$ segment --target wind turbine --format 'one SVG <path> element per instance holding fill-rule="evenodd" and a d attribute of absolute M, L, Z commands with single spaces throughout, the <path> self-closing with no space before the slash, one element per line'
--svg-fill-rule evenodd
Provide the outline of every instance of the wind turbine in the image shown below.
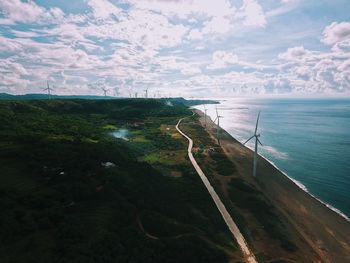
<path fill-rule="evenodd" d="M 119 91 L 119 87 L 115 87 L 114 90 L 115 97 L 119 97 L 120 93 Z"/>
<path fill-rule="evenodd" d="M 147 88 L 143 91 L 145 91 L 145 98 L 148 98 L 148 88 Z"/>
<path fill-rule="evenodd" d="M 223 118 L 223 116 L 220 116 L 218 113 L 217 106 L 216 109 L 216 114 L 217 116 L 215 120 L 214 119 L 214 124 L 217 119 L 217 127 L 218 125 L 217 132 L 217 138 L 219 145 L 220 143 L 219 135 L 220 127 L 220 118 Z"/>
<path fill-rule="evenodd" d="M 204 107 L 204 112 L 205 122 L 204 127 L 206 127 L 207 121 L 207 110 L 205 104 L 203 105 Z"/>
<path fill-rule="evenodd" d="M 101 87 L 101 88 L 103 92 L 105 97 L 107 96 L 107 93 L 108 89 L 104 87 Z"/>
<path fill-rule="evenodd" d="M 258 124 L 260 115 L 260 111 L 259 111 L 256 123 L 256 126 L 255 131 L 253 136 L 251 137 L 245 142 L 242 144 L 244 145 L 249 141 L 255 137 L 255 147 L 253 163 L 253 174 L 254 178 L 256 176 L 257 160 L 258 143 L 262 146 L 263 146 L 259 139 L 260 135 L 260 134 L 257 133 Z"/>
<path fill-rule="evenodd" d="M 48 95 L 48 99 L 51 99 L 51 91 L 53 91 L 53 89 L 49 86 L 49 82 L 47 80 L 47 88 L 43 89 L 43 91 L 47 91 Z"/>

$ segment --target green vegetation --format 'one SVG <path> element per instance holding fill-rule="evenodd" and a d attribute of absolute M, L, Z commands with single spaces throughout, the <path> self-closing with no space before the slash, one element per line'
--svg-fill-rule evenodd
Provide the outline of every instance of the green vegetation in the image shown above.
<path fill-rule="evenodd" d="M 210 170 L 214 171 L 220 175 L 225 176 L 231 176 L 236 172 L 236 168 L 234 163 L 229 160 L 227 156 L 219 146 L 214 139 L 210 137 L 206 130 L 202 128 L 202 127 L 198 120 L 198 115 L 195 115 L 190 118 L 185 119 L 181 128 L 194 139 L 194 146 L 197 150 L 194 155 L 201 166 L 207 172 L 205 173 L 211 174 Z M 209 164 L 210 169 L 206 169 Z"/>
<path fill-rule="evenodd" d="M 189 110 L 181 105 L 170 107 L 158 100 L 98 100 L 4 101 L 0 102 L 0 210 L 0 262 L 46 262 L 119 262 L 228 262 L 228 256 L 223 248 L 238 252 L 223 221 L 198 177 L 185 157 L 187 143 L 176 135 L 173 128 L 179 118 L 190 114 Z M 111 137 L 111 131 L 116 127 L 129 129 L 132 137 L 129 142 Z M 173 171 L 180 172 L 182 176 L 178 177 L 167 176 Z M 161 129 L 162 124 L 172 129 Z"/>

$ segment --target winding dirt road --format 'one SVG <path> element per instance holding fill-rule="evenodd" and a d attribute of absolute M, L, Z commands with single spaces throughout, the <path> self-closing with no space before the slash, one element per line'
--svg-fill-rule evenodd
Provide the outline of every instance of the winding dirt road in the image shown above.
<path fill-rule="evenodd" d="M 254 255 L 250 250 L 243 236 L 222 202 L 212 186 L 206 176 L 201 169 L 193 156 L 192 151 L 193 143 L 192 139 L 180 130 L 179 125 L 183 119 L 180 119 L 176 126 L 177 131 L 189 141 L 188 151 L 188 155 L 191 162 L 201 179 L 208 191 L 217 207 L 223 218 L 226 224 L 236 240 L 240 247 L 240 248 L 244 255 L 246 262 L 251 263 L 258 263 Z"/>

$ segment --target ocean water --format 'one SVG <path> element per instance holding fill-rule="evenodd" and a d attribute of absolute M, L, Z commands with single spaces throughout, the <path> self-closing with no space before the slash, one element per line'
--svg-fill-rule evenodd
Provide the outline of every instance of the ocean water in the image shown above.
<path fill-rule="evenodd" d="M 253 135 L 258 112 L 261 111 L 258 131 L 261 135 L 260 139 L 264 146 L 259 146 L 259 154 L 271 161 L 291 178 L 297 181 L 298 185 L 318 199 L 334 208 L 347 217 L 350 218 L 350 99 L 236 99 L 220 100 L 221 104 L 217 106 L 219 113 L 223 117 L 220 121 L 220 125 L 236 139 L 243 142 Z M 208 115 L 214 120 L 216 116 L 215 105 L 207 105 Z M 253 150 L 254 144 L 253 140 L 246 145 Z M 203 105 L 195 107 L 203 111 Z"/>

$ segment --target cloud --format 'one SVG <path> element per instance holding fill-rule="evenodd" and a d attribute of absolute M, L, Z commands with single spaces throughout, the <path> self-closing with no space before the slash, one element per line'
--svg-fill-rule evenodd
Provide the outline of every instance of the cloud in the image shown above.
<path fill-rule="evenodd" d="M 236 55 L 231 52 L 219 51 L 215 51 L 212 56 L 212 63 L 206 68 L 211 69 L 221 69 L 226 67 L 227 66 L 235 63 L 239 61 L 238 60 L 237 55 Z"/>
<path fill-rule="evenodd" d="M 285 77 L 278 76 L 278 77 L 266 80 L 264 84 L 265 94 L 276 94 L 287 93 L 291 93 L 293 89 L 292 85 L 289 79 Z"/>
<path fill-rule="evenodd" d="M 229 19 L 222 17 L 214 17 L 207 21 L 205 22 L 202 30 L 203 34 L 223 34 L 229 32 L 232 28 L 232 26 Z"/>
<path fill-rule="evenodd" d="M 175 73 L 172 71 L 178 71 L 182 73 L 184 75 L 195 75 L 201 73 L 201 71 L 198 64 L 191 62 L 186 61 L 186 60 L 181 57 L 167 56 L 159 56 L 153 61 L 156 65 L 160 66 L 160 71 L 164 70 L 165 71 L 171 74 Z"/>
<path fill-rule="evenodd" d="M 187 36 L 187 39 L 192 40 L 199 40 L 203 38 L 203 34 L 200 30 L 196 29 L 191 29 L 193 30 L 190 30 Z"/>
<path fill-rule="evenodd" d="M 348 22 L 335 22 L 324 29 L 321 43 L 326 44 L 321 51 L 310 48 L 309 39 L 304 41 L 306 35 L 295 37 L 295 45 L 288 46 L 275 40 L 280 36 L 274 37 L 276 24 L 267 24 L 267 16 L 276 16 L 270 23 L 286 23 L 279 14 L 295 8 L 302 1 L 269 1 L 261 5 L 262 1 L 254 0 L 231 1 L 227 0 L 121 0 L 85 0 L 78 4 L 74 14 L 69 14 L 62 1 L 59 6 L 63 9 L 56 7 L 49 0 L 41 5 L 34 1 L 9 0 L 0 2 L 0 22 L 3 26 L 0 30 L 0 90 L 38 92 L 48 78 L 56 88 L 56 93 L 94 93 L 99 92 L 90 85 L 102 80 L 104 85 L 111 90 L 118 86 L 122 95 L 142 91 L 146 86 L 153 90 L 172 90 L 179 95 L 199 95 L 285 93 L 350 92 L 350 40 L 347 33 Z M 267 44 L 262 42 L 271 37 L 271 41 Z M 278 55 L 276 50 L 286 50 Z M 287 27 L 282 34 L 289 33 Z M 315 41 L 320 39 L 313 36 Z"/>
<path fill-rule="evenodd" d="M 294 47 L 279 55 L 279 58 L 290 62 L 288 71 L 284 74 L 288 79 L 294 91 L 299 91 L 315 93 L 350 92 L 350 83 L 349 79 L 350 69 L 350 52 L 343 49 L 335 48 L 328 52 L 319 52 L 307 50 L 302 47 Z M 277 87 L 269 83 L 269 87 Z M 282 90 L 280 86 L 276 88 Z"/>
<path fill-rule="evenodd" d="M 348 41 L 350 41 L 350 22 L 343 22 L 339 23 L 337 22 L 333 22 L 333 23 L 325 28 L 323 32 L 323 36 L 322 41 L 326 44 L 331 45 L 335 44 L 339 42 Z"/>
<path fill-rule="evenodd" d="M 118 16 L 122 11 L 122 10 L 107 0 L 86 0 L 87 4 L 91 7 L 93 12 L 93 16 L 98 19 L 105 19 L 109 18 L 113 15 Z"/>
<path fill-rule="evenodd" d="M 193 16 L 212 17 L 221 16 L 225 16 L 234 14 L 236 9 L 228 0 L 218 0 L 214 1 L 210 0 L 176 0 L 172 1 L 154 0 L 125 0 L 138 9 L 146 10 L 150 10 L 154 11 L 159 12 L 169 17 L 178 17 L 184 19 Z"/>
<path fill-rule="evenodd" d="M 84 35 L 88 37 L 97 37 L 101 39 L 106 39 L 123 40 L 146 49 L 158 49 L 166 47 L 172 47 L 180 44 L 188 30 L 189 29 L 181 24 L 172 24 L 165 16 L 148 11 L 134 10 L 130 10 L 127 16 L 121 17 L 119 23 L 106 23 L 101 25 L 97 24 L 92 24 L 89 26 L 82 29 Z"/>
<path fill-rule="evenodd" d="M 259 3 L 255 0 L 243 0 L 243 2 L 242 7 L 241 7 L 237 16 L 243 19 L 243 24 L 247 26 L 260 27 L 265 27 L 267 23 L 263 9 Z"/>
<path fill-rule="evenodd" d="M 280 54 L 277 56 L 281 59 L 294 61 L 297 60 L 301 60 L 303 59 L 311 53 L 308 49 L 307 51 L 303 46 L 297 46 L 299 47 L 288 48 L 286 52 Z"/>
<path fill-rule="evenodd" d="M 16 62 L 11 59 L 2 59 L 4 60 L 0 60 L 0 90 L 10 91 L 15 92 L 13 91 L 18 92 L 25 89 L 26 85 L 29 84 L 29 81 L 22 78 L 23 76 L 28 75 L 28 73 L 26 69 L 22 66 L 22 64 Z"/>
<path fill-rule="evenodd" d="M 7 19 L 6 21 L 2 20 L 6 24 L 13 24 L 17 22 L 28 23 L 40 23 L 49 21 L 53 22 L 54 21 L 62 20 L 64 15 L 63 11 L 56 7 L 52 8 L 48 10 L 36 4 L 34 1 L 30 0 L 22 2 L 21 0 L 7 0 L 5 1 L 0 1 L 0 10 Z"/>

